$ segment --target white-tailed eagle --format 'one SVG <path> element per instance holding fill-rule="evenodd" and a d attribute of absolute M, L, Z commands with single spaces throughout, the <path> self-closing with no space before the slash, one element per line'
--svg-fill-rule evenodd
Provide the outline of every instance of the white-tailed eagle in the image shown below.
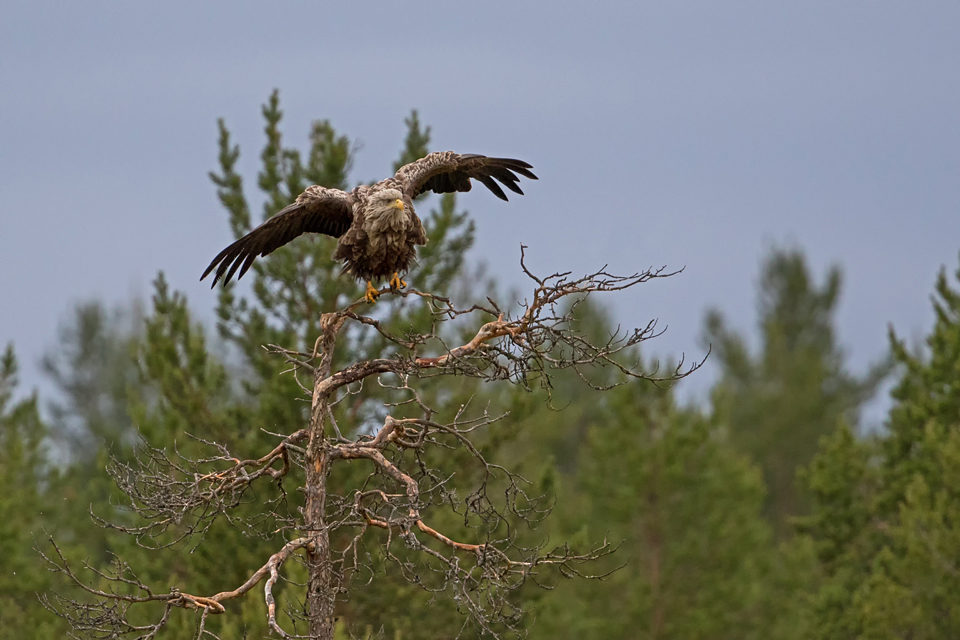
<path fill-rule="evenodd" d="M 521 195 L 517 174 L 535 180 L 531 165 L 523 161 L 447 151 L 430 153 L 421 159 L 401 167 L 394 176 L 369 186 L 361 185 L 349 192 L 311 185 L 288 206 L 219 253 L 201 276 L 201 281 L 216 268 L 213 286 L 221 279 L 225 284 L 239 271 L 236 277 L 242 277 L 257 257 L 267 255 L 306 232 L 325 234 L 339 239 L 333 258 L 344 263 L 344 271 L 367 283 L 366 299 L 374 303 L 379 294 L 372 282 L 387 278 L 394 289 L 406 285 L 400 278 L 416 260 L 416 245 L 425 245 L 427 240 L 424 229 L 413 207 L 413 199 L 427 191 L 442 193 L 471 191 L 472 179 L 480 182 L 501 199 L 508 200 L 500 184 Z"/>

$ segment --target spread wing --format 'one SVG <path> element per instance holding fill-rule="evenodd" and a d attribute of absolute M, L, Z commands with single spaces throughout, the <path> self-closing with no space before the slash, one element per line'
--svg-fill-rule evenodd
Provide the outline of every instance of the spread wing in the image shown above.
<path fill-rule="evenodd" d="M 222 278 L 225 285 L 239 268 L 238 280 L 249 269 L 256 257 L 267 255 L 306 232 L 322 233 L 334 237 L 340 237 L 347 231 L 353 222 L 352 207 L 354 200 L 353 196 L 341 190 L 324 188 L 316 185 L 307 188 L 294 202 L 226 248 L 216 256 L 201 276 L 201 281 L 216 268 L 213 286 Z"/>
<path fill-rule="evenodd" d="M 504 200 L 508 199 L 500 185 L 501 183 L 516 194 L 524 194 L 517 184 L 519 179 L 517 174 L 533 180 L 538 179 L 530 170 L 533 166 L 520 160 L 501 158 L 494 158 L 473 154 L 458 154 L 451 151 L 430 153 L 421 159 L 400 168 L 395 176 L 403 185 L 403 190 L 406 195 L 413 198 L 427 191 L 438 193 L 461 192 L 471 191 L 471 179 L 478 180 L 498 197 Z"/>

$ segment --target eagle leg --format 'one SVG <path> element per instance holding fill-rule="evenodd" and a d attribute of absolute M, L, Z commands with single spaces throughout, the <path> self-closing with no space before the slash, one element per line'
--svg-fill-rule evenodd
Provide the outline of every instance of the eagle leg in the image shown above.
<path fill-rule="evenodd" d="M 367 302 L 371 304 L 375 303 L 380 294 L 379 290 L 373 286 L 372 281 L 368 281 L 366 291 L 364 296 Z"/>
<path fill-rule="evenodd" d="M 395 272 L 392 277 L 389 283 L 392 289 L 396 290 L 397 289 L 405 288 L 408 284 L 403 280 L 401 279 L 398 272 Z"/>

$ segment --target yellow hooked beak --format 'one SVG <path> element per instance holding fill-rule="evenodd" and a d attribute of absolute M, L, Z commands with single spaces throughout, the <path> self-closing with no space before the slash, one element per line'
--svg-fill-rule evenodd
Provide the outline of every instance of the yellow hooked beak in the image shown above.
<path fill-rule="evenodd" d="M 402 200 L 398 198 L 391 204 L 391 208 L 395 208 L 400 210 L 401 211 L 405 210 L 404 209 L 404 204 Z"/>

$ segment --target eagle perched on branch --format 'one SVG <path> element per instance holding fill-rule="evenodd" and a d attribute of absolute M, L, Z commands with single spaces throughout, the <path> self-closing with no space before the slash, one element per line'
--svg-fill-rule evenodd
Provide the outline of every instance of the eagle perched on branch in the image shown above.
<path fill-rule="evenodd" d="M 258 256 L 266 256 L 305 232 L 322 233 L 339 239 L 333 258 L 344 263 L 344 271 L 367 283 L 365 298 L 373 304 L 380 293 L 372 282 L 388 278 L 391 288 L 407 286 L 400 276 L 408 270 L 416 258 L 416 246 L 426 244 L 427 240 L 423 226 L 413 207 L 413 199 L 425 192 L 446 193 L 471 191 L 472 179 L 480 182 L 502 200 L 508 199 L 500 185 L 522 196 L 518 175 L 535 180 L 530 164 L 519 160 L 445 151 L 430 153 L 421 159 L 403 166 L 391 177 L 369 186 L 361 185 L 349 192 L 314 185 L 309 187 L 288 206 L 219 253 L 201 276 L 201 281 L 216 268 L 213 285 L 221 280 L 227 284 L 238 270 L 237 278 L 241 278 Z"/>

